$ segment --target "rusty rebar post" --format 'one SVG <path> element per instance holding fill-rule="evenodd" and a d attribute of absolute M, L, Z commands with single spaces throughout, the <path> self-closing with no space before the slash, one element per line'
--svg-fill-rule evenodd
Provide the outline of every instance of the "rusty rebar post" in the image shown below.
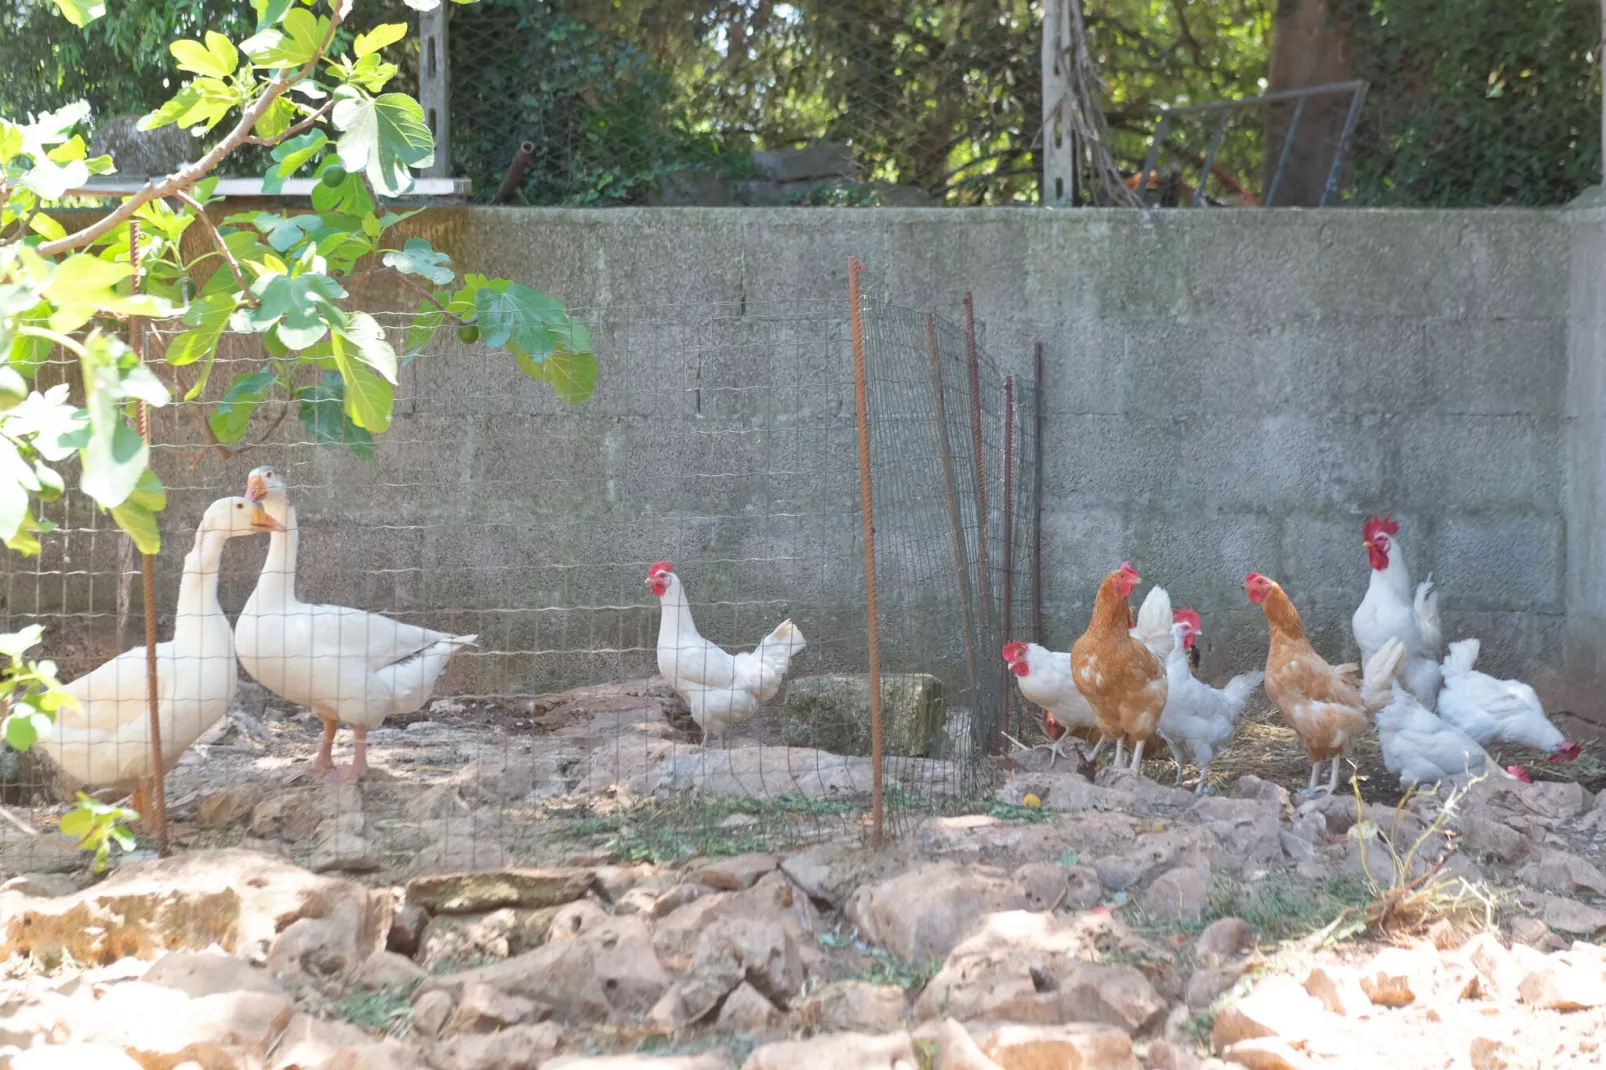
<path fill-rule="evenodd" d="M 945 484 L 945 494 L 950 522 L 956 579 L 960 586 L 960 601 L 969 687 L 973 702 L 977 696 L 977 667 L 975 623 L 972 611 L 973 598 L 965 562 L 963 529 L 958 508 L 956 482 L 953 469 L 952 445 L 947 422 L 946 403 L 940 367 L 934 315 L 928 312 L 923 315 L 938 439 Z"/>
<path fill-rule="evenodd" d="M 871 726 L 872 792 L 872 844 L 879 847 L 884 841 L 883 738 L 879 641 L 868 402 L 860 275 L 862 269 L 857 257 L 849 257 L 849 294 L 854 373 L 866 593 L 869 694 Z"/>
<path fill-rule="evenodd" d="M 170 852 L 165 811 L 165 771 L 163 766 L 157 662 L 157 618 L 155 588 L 155 556 L 142 553 L 141 560 L 146 663 L 146 678 L 152 772 L 150 779 L 151 787 L 144 802 L 150 814 L 141 814 L 142 819 L 148 818 L 155 828 L 159 856 L 166 857 Z M 142 289 L 139 265 L 140 224 L 138 220 L 131 220 L 129 243 L 132 293 L 138 294 Z M 144 326 L 141 318 L 134 316 L 129 319 L 130 338 L 133 350 L 143 364 L 145 355 Z M 149 406 L 140 400 L 137 411 L 140 436 L 148 448 L 151 439 Z"/>
<path fill-rule="evenodd" d="M 1044 390 L 1043 381 L 1043 344 L 1039 342 L 1035 344 L 1033 410 L 1033 504 L 1031 570 L 1031 585 L 1033 641 L 1042 644 L 1044 639 L 1042 600 L 1042 517 L 1044 485 L 1043 466 Z"/>
<path fill-rule="evenodd" d="M 1014 375 L 1008 375 L 1004 384 L 1003 465 L 1002 559 L 1001 630 L 1005 641 L 1012 639 L 1013 581 L 1013 562 L 1014 454 L 1013 443 L 1015 427 Z M 1002 695 L 1002 713 L 1005 721 L 1014 727 L 1010 717 L 1013 704 L 1013 689 L 1009 688 L 1006 680 Z"/>
<path fill-rule="evenodd" d="M 983 637 L 993 621 L 992 604 L 994 582 L 990 566 L 990 526 L 983 439 L 978 349 L 975 330 L 973 296 L 968 290 L 963 296 L 964 330 L 968 368 L 972 441 L 976 471 L 977 541 L 980 582 L 979 610 Z M 995 718 L 984 742 L 986 751 L 996 751 L 1003 727 L 1000 719 Z"/>

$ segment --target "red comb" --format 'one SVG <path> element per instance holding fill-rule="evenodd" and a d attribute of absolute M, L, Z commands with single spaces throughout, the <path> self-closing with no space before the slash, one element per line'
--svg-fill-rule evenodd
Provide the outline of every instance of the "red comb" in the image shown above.
<path fill-rule="evenodd" d="M 1245 582 L 1246 584 L 1254 582 L 1258 580 L 1264 580 L 1263 576 L 1257 572 L 1252 572 L 1247 575 Z"/>
<path fill-rule="evenodd" d="M 1119 571 L 1136 574 L 1137 570 L 1128 562 L 1122 561 Z"/>
<path fill-rule="evenodd" d="M 1519 765 L 1512 765 L 1507 767 L 1507 772 L 1511 774 L 1514 778 L 1522 782 L 1531 784 L 1532 780 L 1525 768 Z"/>
<path fill-rule="evenodd" d="M 1202 621 L 1197 611 L 1185 606 L 1178 606 L 1173 611 L 1173 618 L 1175 622 L 1187 622 L 1196 631 L 1202 631 Z"/>
<path fill-rule="evenodd" d="M 1005 644 L 1002 650 L 1002 657 L 1007 661 L 1012 662 L 1025 656 L 1026 650 L 1026 643 L 1019 641 L 1012 641 Z"/>
<path fill-rule="evenodd" d="M 666 572 L 673 572 L 674 568 L 673 564 L 668 561 L 659 561 L 649 565 L 648 575 L 651 576 L 661 571 Z"/>
<path fill-rule="evenodd" d="M 1388 516 L 1373 515 L 1366 523 L 1363 530 L 1363 539 L 1370 540 L 1380 533 L 1393 536 L 1398 533 L 1399 527 L 1398 523 Z"/>

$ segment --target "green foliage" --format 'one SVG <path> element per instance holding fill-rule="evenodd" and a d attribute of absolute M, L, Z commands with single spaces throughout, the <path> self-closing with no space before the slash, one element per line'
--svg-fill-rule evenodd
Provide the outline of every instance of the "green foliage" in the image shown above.
<path fill-rule="evenodd" d="M 1372 84 L 1357 136 L 1354 170 L 1354 201 L 1380 205 L 1478 206 L 1504 204 L 1539 205 L 1563 203 L 1601 178 L 1600 84 L 1596 71 L 1601 12 L 1596 0 L 1549 0 L 1517 4 L 1504 0 L 1337 0 L 1333 10 L 1352 27 L 1355 73 Z"/>
<path fill-rule="evenodd" d="M 412 1020 L 411 997 L 419 984 L 413 983 L 399 989 L 375 989 L 361 984 L 355 985 L 341 1000 L 337 1008 L 339 1014 L 348 1021 L 373 1033 L 385 1035 L 401 1035 Z"/>
<path fill-rule="evenodd" d="M 4 692 L 5 715 L 0 721 L 0 737 L 13 750 L 24 751 L 49 732 L 57 710 L 76 707 L 76 702 L 56 680 L 56 665 L 51 661 L 38 662 L 24 656 L 28 651 L 39 644 L 44 629 L 36 624 L 19 632 L 0 635 L 0 655 L 5 657 L 7 664 L 0 672 L 0 691 Z"/>
<path fill-rule="evenodd" d="M 133 851 L 136 841 L 127 825 L 141 818 L 137 812 L 112 804 L 101 803 L 80 792 L 75 808 L 64 815 L 60 823 L 61 834 L 78 838 L 80 849 L 93 853 L 92 869 L 96 874 L 106 871 L 111 849 L 115 846 L 125 852 Z"/>

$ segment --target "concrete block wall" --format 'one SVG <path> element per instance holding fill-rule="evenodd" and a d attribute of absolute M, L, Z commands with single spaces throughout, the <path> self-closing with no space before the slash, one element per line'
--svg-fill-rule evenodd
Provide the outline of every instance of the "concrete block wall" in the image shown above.
<path fill-rule="evenodd" d="M 1601 362 L 1606 330 L 1592 286 L 1606 252 L 1606 213 L 1386 211 L 1059 212 L 1032 210 L 539 210 L 474 207 L 431 210 L 408 224 L 469 269 L 512 277 L 620 323 L 597 334 L 602 373 L 595 401 L 572 411 L 448 335 L 409 371 L 396 424 L 371 467 L 327 451 L 270 446 L 228 462 L 162 460 L 177 486 L 171 525 L 180 530 L 256 463 L 296 463 L 308 533 L 301 558 L 321 597 L 369 598 L 374 608 L 541 606 L 539 645 L 650 646 L 655 619 L 633 563 L 683 551 L 728 561 L 815 555 L 789 566 L 709 575 L 710 598 L 761 602 L 721 623 L 716 639 L 755 639 L 787 605 L 788 585 L 823 614 L 810 640 L 846 662 L 859 653 L 851 388 L 841 336 L 785 338 L 773 322 L 741 345 L 744 309 L 792 307 L 805 335 L 845 306 L 847 257 L 863 260 L 868 294 L 959 320 L 963 292 L 972 291 L 986 349 L 1005 368 L 1027 375 L 1034 341 L 1045 344 L 1044 639 L 1064 650 L 1084 625 L 1098 578 L 1124 559 L 1205 617 L 1206 673 L 1215 678 L 1262 662 L 1266 627 L 1238 587 L 1251 568 L 1279 578 L 1295 598 L 1321 651 L 1334 661 L 1354 658 L 1348 620 L 1368 581 L 1360 524 L 1374 510 L 1394 513 L 1415 574 L 1439 581 L 1449 637 L 1483 638 L 1487 669 L 1528 677 L 1551 700 L 1587 700 L 1574 684 L 1606 626 L 1606 563 L 1590 566 L 1602 511 Z M 627 659 L 528 658 L 500 667 L 491 684 L 522 691 L 625 668 Z M 841 461 L 805 481 L 751 475 L 810 433 Z M 769 390 L 706 396 L 707 411 L 687 415 L 687 393 L 742 368 L 761 361 Z M 784 495 L 802 515 L 771 554 L 775 524 L 743 527 L 743 513 L 774 516 Z M 732 478 L 688 480 L 663 462 L 693 456 L 703 473 L 727 457 Z M 261 549 L 247 550 L 224 601 L 242 602 Z M 716 303 L 730 310 L 719 338 L 701 337 L 694 322 Z M 944 609 L 905 603 L 883 592 L 884 611 L 919 620 Z M 567 536 L 520 541 L 528 517 Z M 779 411 L 796 418 L 777 437 L 756 430 Z M 565 599 L 617 611 L 565 617 Z M 397 292 L 373 291 L 368 302 L 408 308 Z M 734 432 L 721 440 L 698 434 L 715 425 Z M 697 529 L 687 514 L 719 516 Z"/>

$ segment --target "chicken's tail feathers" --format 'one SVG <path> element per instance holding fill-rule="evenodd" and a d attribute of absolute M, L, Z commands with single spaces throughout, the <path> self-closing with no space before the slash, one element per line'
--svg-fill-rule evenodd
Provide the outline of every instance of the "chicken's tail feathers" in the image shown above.
<path fill-rule="evenodd" d="M 1163 587 L 1154 586 L 1145 598 L 1139 609 L 1131 635 L 1142 643 L 1164 663 L 1174 645 L 1173 627 L 1174 623 L 1171 601 L 1168 593 Z"/>
<path fill-rule="evenodd" d="M 1241 709 L 1252 692 L 1263 683 L 1265 673 L 1258 670 L 1238 675 L 1231 679 L 1223 689 L 1223 694 L 1235 708 Z"/>
<path fill-rule="evenodd" d="M 477 644 L 478 634 L 468 634 L 449 638 L 443 641 L 454 647 L 473 646 Z"/>
<path fill-rule="evenodd" d="M 1362 681 L 1362 698 L 1368 710 L 1374 711 L 1392 700 L 1394 680 L 1407 653 L 1403 644 L 1397 637 L 1392 638 L 1365 663 Z"/>
<path fill-rule="evenodd" d="M 1463 675 L 1471 672 L 1479 654 L 1481 645 L 1478 638 L 1469 638 L 1449 644 L 1446 656 L 1441 664 L 1445 678 Z"/>
<path fill-rule="evenodd" d="M 1419 583 L 1416 589 L 1414 599 L 1414 608 L 1423 649 L 1437 653 L 1442 643 L 1442 630 L 1438 602 L 1438 592 L 1434 587 L 1432 575 L 1430 572 L 1426 579 Z"/>

